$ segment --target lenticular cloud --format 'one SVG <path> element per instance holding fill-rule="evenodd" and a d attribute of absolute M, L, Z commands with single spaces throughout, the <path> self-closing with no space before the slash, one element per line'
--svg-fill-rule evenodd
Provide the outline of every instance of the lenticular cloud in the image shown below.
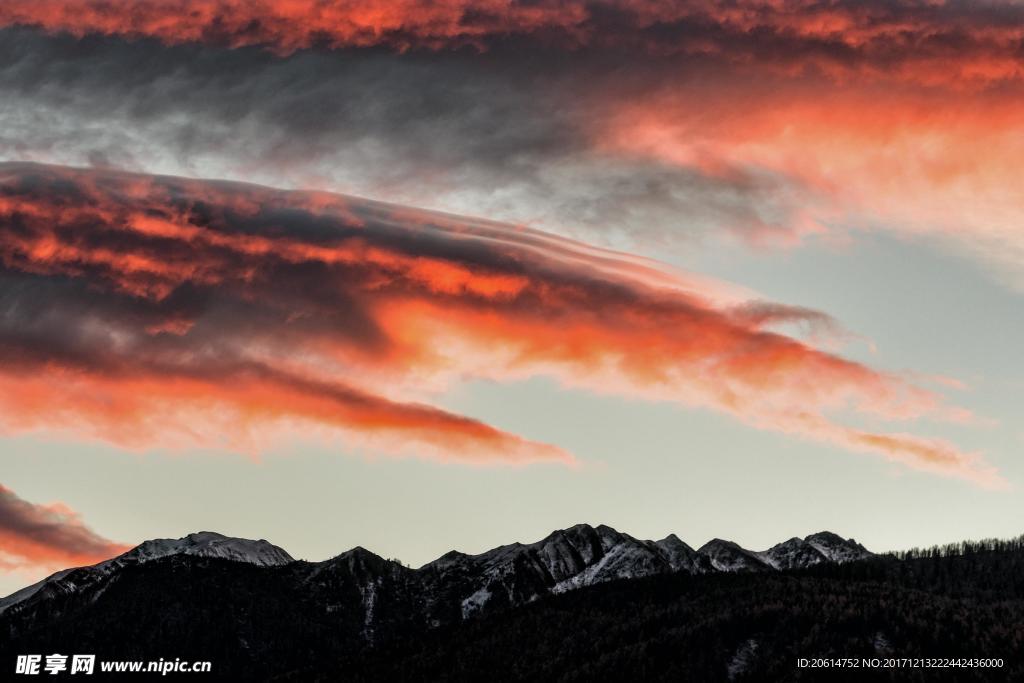
<path fill-rule="evenodd" d="M 723 411 L 750 425 L 884 456 L 907 466 L 997 486 L 1002 480 L 982 459 L 949 443 L 908 433 L 872 431 L 859 422 L 964 418 L 935 395 L 896 376 L 842 358 L 772 329 L 779 322 L 831 323 L 821 313 L 762 302 L 737 301 L 717 287 L 646 262 L 518 226 L 465 218 L 323 193 L 282 191 L 253 185 L 28 164 L 0 165 L 0 350 L 0 419 L 7 430 L 68 429 L 132 447 L 194 443 L 239 445 L 255 430 L 274 429 L 324 433 L 426 457 L 475 463 L 574 462 L 573 454 L 431 406 L 431 399 L 454 382 L 472 377 L 509 381 L 542 374 L 572 387 Z"/>

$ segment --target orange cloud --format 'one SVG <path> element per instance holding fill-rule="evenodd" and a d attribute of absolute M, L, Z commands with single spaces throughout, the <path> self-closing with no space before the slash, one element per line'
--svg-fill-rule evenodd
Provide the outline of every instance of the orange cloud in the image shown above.
<path fill-rule="evenodd" d="M 10 489 L 0 484 L 0 568 L 9 569 L 53 570 L 70 566 L 90 565 L 126 552 L 130 547 L 101 537 L 82 523 L 79 514 L 60 502 L 42 506 L 23 500 Z"/>
<path fill-rule="evenodd" d="M 425 448 L 433 456 L 483 462 L 571 459 L 555 446 L 536 444 L 423 403 L 432 390 L 461 378 L 514 379 L 544 374 L 583 389 L 720 410 L 753 425 L 882 455 L 906 465 L 995 486 L 1002 479 L 975 454 L 912 435 L 877 433 L 856 427 L 857 420 L 959 419 L 962 415 L 938 396 L 899 377 L 838 357 L 771 329 L 779 323 L 832 324 L 816 311 L 757 302 L 738 304 L 714 291 L 702 297 L 694 283 L 648 263 L 523 228 L 330 195 L 279 191 L 257 186 L 24 164 L 0 166 L 0 347 L 8 361 L 0 372 L 1 395 L 0 412 L 9 429 L 70 427 L 129 445 L 150 445 L 174 438 L 223 442 L 252 424 L 301 424 Z"/>
<path fill-rule="evenodd" d="M 1024 114 L 1024 98 L 1018 85 L 957 93 L 941 87 L 901 86 L 895 83 L 829 82 L 816 78 L 775 78 L 766 74 L 761 81 L 733 73 L 724 73 L 713 85 L 686 81 L 665 85 L 625 102 L 610 102 L 608 117 L 590 126 L 594 146 L 608 155 L 683 168 L 694 168 L 711 177 L 776 178 L 775 195 L 787 209 L 772 224 L 724 226 L 754 241 L 794 244 L 808 237 L 857 229 L 888 230 L 902 236 L 935 238 L 1004 268 L 1019 285 L 1024 243 L 1019 229 L 1024 217 L 1016 188 L 1018 160 L 1024 152 L 1019 122 Z"/>

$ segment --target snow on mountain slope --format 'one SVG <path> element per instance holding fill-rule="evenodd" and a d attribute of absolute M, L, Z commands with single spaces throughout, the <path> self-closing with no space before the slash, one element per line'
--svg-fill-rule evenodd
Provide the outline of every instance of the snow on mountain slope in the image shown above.
<path fill-rule="evenodd" d="M 759 554 L 745 549 L 733 542 L 720 539 L 713 539 L 698 549 L 697 553 L 707 557 L 715 570 L 726 572 L 749 571 L 762 571 L 772 567 L 762 559 Z"/>
<path fill-rule="evenodd" d="M 10 606 L 26 600 L 41 590 L 50 582 L 54 582 L 59 580 L 77 568 L 69 568 L 57 572 L 37 582 L 19 590 L 3 598 L 0 598 L 0 613 Z"/>
<path fill-rule="evenodd" d="M 670 563 L 662 556 L 660 549 L 652 543 L 639 541 L 624 535 L 623 539 L 613 545 L 595 562 L 576 574 L 561 581 L 552 587 L 552 592 L 559 593 L 590 585 L 617 579 L 627 579 L 666 573 L 672 571 Z"/>
<path fill-rule="evenodd" d="M 802 539 L 794 537 L 765 551 L 755 553 L 761 560 L 777 570 L 783 570 L 805 568 L 828 561 L 825 555 L 813 546 Z"/>
<path fill-rule="evenodd" d="M 710 559 L 714 568 L 719 571 L 755 571 L 767 568 L 778 570 L 800 569 L 826 562 L 844 563 L 869 557 L 873 555 L 853 539 L 844 539 L 832 532 L 821 532 L 802 539 L 795 537 L 763 551 L 749 551 L 731 542 L 715 539 L 698 550 L 698 554 L 705 555 Z"/>
<path fill-rule="evenodd" d="M 197 532 L 178 539 L 154 539 L 143 543 L 110 562 L 146 561 L 166 556 L 179 554 L 206 557 L 214 557 L 253 564 L 260 566 L 278 566 L 295 561 L 286 551 L 264 540 L 253 540 L 229 537 L 213 532 Z"/>
<path fill-rule="evenodd" d="M 706 573 L 714 570 L 708 558 L 700 554 L 687 544 L 679 539 L 675 534 L 671 534 L 665 538 L 655 543 L 673 571 L 685 571 L 692 574 Z"/>
<path fill-rule="evenodd" d="M 460 580 L 464 583 L 462 600 L 469 612 L 476 611 L 484 595 L 490 600 L 500 592 L 510 604 L 529 601 L 546 593 L 559 593 L 610 580 L 634 578 L 683 570 L 689 571 L 701 565 L 693 550 L 673 536 L 660 542 L 642 541 L 603 525 L 596 527 L 582 524 L 554 532 L 538 542 L 527 544 L 516 543 L 496 548 L 478 555 L 468 555 L 452 552 L 424 566 L 420 571 L 437 575 L 440 582 Z"/>
<path fill-rule="evenodd" d="M 818 551 L 829 561 L 841 563 L 863 559 L 874 555 L 853 539 L 845 539 L 831 532 L 824 531 L 807 536 L 804 540 Z"/>
<path fill-rule="evenodd" d="M 295 561 L 286 551 L 264 540 L 253 540 L 229 537 L 213 532 L 197 532 L 178 539 L 155 539 L 147 541 L 115 558 L 87 567 L 66 569 L 52 575 L 41 581 L 0 600 L 0 613 L 13 606 L 40 594 L 67 594 L 98 583 L 124 566 L 146 562 L 174 555 L 184 555 L 219 558 L 266 567 L 283 565 Z"/>

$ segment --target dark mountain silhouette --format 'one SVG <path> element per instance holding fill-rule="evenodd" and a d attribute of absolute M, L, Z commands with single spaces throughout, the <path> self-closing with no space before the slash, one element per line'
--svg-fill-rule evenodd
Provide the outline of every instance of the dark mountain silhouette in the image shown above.
<path fill-rule="evenodd" d="M 214 661 L 213 679 L 282 680 L 814 680 L 812 671 L 797 670 L 797 657 L 1003 657 L 1005 666 L 997 673 L 1022 672 L 1016 656 L 1024 642 L 1024 555 L 1019 542 L 962 546 L 877 557 L 855 542 L 824 532 L 755 552 L 718 539 L 695 551 L 673 535 L 656 542 L 638 540 L 605 526 L 578 525 L 531 544 L 511 544 L 474 556 L 453 551 L 416 570 L 358 547 L 321 563 L 299 562 L 268 542 L 233 539 L 206 532 L 175 540 L 151 541 L 107 563 L 65 571 L 0 601 L 0 654 L 12 665 L 15 654 L 64 652 L 93 653 L 101 660 L 177 658 Z M 927 680 L 920 670 L 875 671 L 876 679 Z M 994 670 L 957 669 L 958 680 L 993 680 Z"/>

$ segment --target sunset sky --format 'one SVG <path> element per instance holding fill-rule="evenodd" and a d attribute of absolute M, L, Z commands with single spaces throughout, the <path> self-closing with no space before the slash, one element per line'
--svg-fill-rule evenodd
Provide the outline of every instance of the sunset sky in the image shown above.
<path fill-rule="evenodd" d="M 206 530 L 273 541 L 299 558 L 321 560 L 358 544 L 416 566 L 455 548 L 471 553 L 581 522 L 604 523 L 643 539 L 675 533 L 695 547 L 718 535 L 756 549 L 827 528 L 878 550 L 1022 533 L 1024 470 L 1024 306 L 1024 6 L 1015 2 L 712 0 L 371 0 L 5 0 L 0 6 L 0 596 L 61 568 L 104 560 L 145 539 Z"/>

